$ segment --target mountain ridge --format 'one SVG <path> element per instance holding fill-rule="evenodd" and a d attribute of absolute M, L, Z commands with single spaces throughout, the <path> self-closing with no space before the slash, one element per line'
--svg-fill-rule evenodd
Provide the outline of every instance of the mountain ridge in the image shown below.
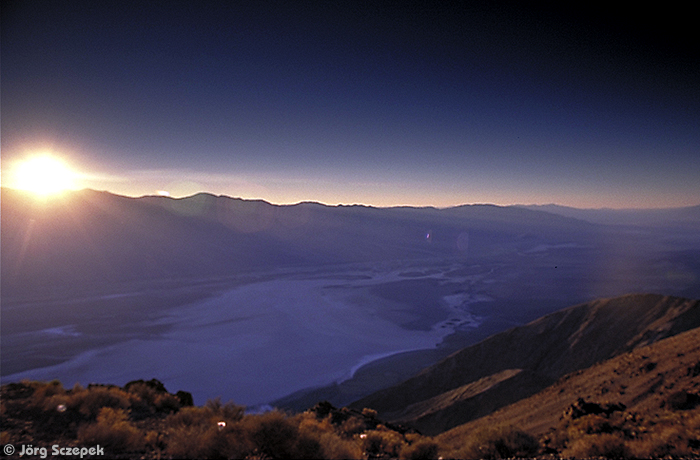
<path fill-rule="evenodd" d="M 487 398 L 489 410 L 495 410 L 542 390 L 565 374 L 587 368 L 596 363 L 687 330 L 700 326 L 700 301 L 652 294 L 633 294 L 616 298 L 599 300 L 573 306 L 547 315 L 524 326 L 516 327 L 490 337 L 483 341 L 453 354 L 401 384 L 380 391 L 353 403 L 349 407 L 371 407 L 387 420 L 411 424 L 426 433 L 435 434 L 483 415 L 483 403 L 477 404 L 473 401 L 460 402 L 435 410 L 426 401 L 482 379 L 491 377 L 503 371 L 517 369 L 529 372 L 519 372 L 498 383 L 503 389 L 485 390 L 476 395 L 481 399 Z M 421 401 L 429 407 L 422 412 L 416 410 Z"/>
<path fill-rule="evenodd" d="M 96 283 L 151 279 L 202 278 L 287 266 L 322 265 L 432 257 L 455 257 L 488 255 L 494 245 L 506 244 L 515 249 L 517 235 L 528 234 L 543 241 L 554 238 L 587 239 L 596 227 L 550 214 L 511 208 L 472 208 L 457 213 L 431 208 L 330 207 L 315 202 L 281 206 L 259 200 L 246 200 L 203 193 L 180 199 L 156 196 L 134 198 L 86 189 L 43 200 L 36 199 L 27 192 L 2 188 L 2 292 L 7 299 L 33 293 Z"/>
<path fill-rule="evenodd" d="M 698 440 L 700 393 L 700 328 L 694 328 L 595 364 L 590 367 L 563 376 L 554 383 L 536 394 L 513 403 L 491 413 L 441 433 L 435 439 L 443 448 L 446 457 L 458 457 L 465 438 L 496 426 L 513 426 L 538 438 L 543 448 L 564 457 L 593 457 L 600 435 L 616 438 L 617 458 L 660 458 L 668 456 L 681 457 L 700 446 Z M 591 451 L 574 453 L 566 450 L 576 448 Z"/>

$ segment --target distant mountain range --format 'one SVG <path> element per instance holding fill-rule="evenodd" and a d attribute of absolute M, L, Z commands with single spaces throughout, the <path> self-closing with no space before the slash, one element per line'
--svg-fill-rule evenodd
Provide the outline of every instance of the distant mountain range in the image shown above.
<path fill-rule="evenodd" d="M 257 200 L 245 200 L 202 193 L 182 199 L 152 196 L 132 198 L 90 190 L 77 191 L 41 200 L 25 192 L 2 188 L 2 293 L 6 300 L 45 295 L 54 296 L 66 290 L 73 293 L 115 283 L 154 280 L 197 280 L 275 268 L 416 259 L 455 257 L 475 261 L 565 244 L 569 247 L 601 245 L 623 252 L 626 244 L 638 248 L 646 243 L 630 241 L 630 235 L 580 219 L 595 221 L 589 211 L 550 206 L 534 208 L 467 205 L 444 209 L 403 207 L 329 206 L 313 203 L 280 206 Z M 677 220 L 696 225 L 699 207 L 653 212 L 658 216 L 674 215 Z M 695 238 L 688 247 L 682 243 L 678 250 L 696 247 L 697 233 L 680 235 L 681 239 Z M 691 254 L 684 259 L 696 260 Z"/>
<path fill-rule="evenodd" d="M 380 391 L 351 404 L 355 408 L 369 407 L 378 411 L 380 417 L 395 422 L 408 424 L 427 434 L 434 435 L 476 419 L 486 416 L 499 409 L 531 396 L 548 387 L 562 376 L 700 326 L 700 301 L 674 297 L 646 294 L 599 300 L 571 307 L 545 316 L 531 323 L 495 335 L 448 357 L 401 384 Z"/>
<path fill-rule="evenodd" d="M 664 226 L 677 226 L 700 229 L 700 205 L 695 206 L 655 209 L 611 209 L 607 208 L 595 209 L 582 209 L 552 204 L 547 205 L 525 205 L 520 207 L 527 209 L 548 212 L 554 214 L 578 219 L 594 223 L 612 225 L 629 225 L 659 227 Z"/>
<path fill-rule="evenodd" d="M 468 256 L 473 258 L 490 255 L 498 245 L 501 252 L 560 240 L 586 242 L 595 228 L 592 224 L 548 213 L 513 207 L 478 205 L 446 209 L 401 207 L 393 208 L 375 208 L 363 206 L 328 206 L 312 203 L 283 206 L 202 193 L 183 199 L 151 196 L 132 198 L 90 190 L 83 190 L 41 200 L 25 192 L 2 188 L 2 292 L 6 298 L 56 294 L 68 286 L 73 292 L 110 283 L 154 279 L 199 279 L 274 268 L 437 257 Z"/>

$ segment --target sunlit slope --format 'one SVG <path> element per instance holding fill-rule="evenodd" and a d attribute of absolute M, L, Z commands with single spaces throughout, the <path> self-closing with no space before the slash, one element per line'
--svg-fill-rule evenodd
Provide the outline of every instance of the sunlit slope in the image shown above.
<path fill-rule="evenodd" d="M 2 288 L 5 299 L 46 293 L 52 295 L 64 289 L 77 290 L 109 283 L 155 279 L 198 279 L 239 274 L 253 270 L 305 265 L 335 264 L 453 256 L 473 259 L 527 250 L 539 244 L 563 241 L 584 245 L 591 242 L 596 227 L 587 223 L 546 213 L 509 207 L 473 206 L 443 210 L 432 208 L 375 208 L 360 206 L 327 206 L 310 202 L 287 206 L 202 194 L 183 199 L 160 197 L 131 198 L 89 190 L 69 192 L 47 200 L 35 200 L 31 194 L 2 188 Z"/>
<path fill-rule="evenodd" d="M 553 432 L 566 430 L 567 426 L 577 414 L 572 414 L 572 407 L 584 408 L 581 400 L 594 405 L 588 410 L 596 410 L 595 406 L 623 408 L 615 419 L 607 420 L 604 415 L 598 423 L 608 423 L 607 431 L 617 423 L 628 424 L 640 435 L 653 429 L 654 420 L 680 414 L 698 404 L 692 400 L 700 393 L 700 328 L 695 328 L 594 365 L 589 368 L 565 376 L 541 392 L 503 408 L 490 415 L 456 427 L 440 435 L 437 440 L 446 452 L 460 449 L 469 435 L 483 428 L 503 425 L 516 427 L 541 439 L 549 433 L 549 439 L 558 437 Z"/>
<path fill-rule="evenodd" d="M 526 325 L 503 332 L 454 354 L 405 382 L 362 399 L 351 406 L 375 408 L 386 419 L 408 423 L 429 434 L 435 434 L 477 418 L 536 393 L 566 374 L 673 335 L 700 326 L 700 301 L 674 297 L 646 294 L 599 300 L 571 307 L 546 316 Z"/>

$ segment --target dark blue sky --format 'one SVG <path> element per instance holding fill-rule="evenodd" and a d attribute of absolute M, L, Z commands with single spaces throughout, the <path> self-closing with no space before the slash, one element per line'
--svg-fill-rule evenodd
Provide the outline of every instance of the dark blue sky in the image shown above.
<path fill-rule="evenodd" d="M 51 151 L 83 174 L 82 185 L 129 195 L 151 194 L 164 189 L 177 196 L 203 191 L 285 203 L 307 200 L 335 203 L 446 205 L 479 202 L 503 204 L 552 202 L 583 207 L 646 207 L 700 204 L 700 55 L 693 33 L 692 13 L 665 3 L 666 10 L 609 11 L 584 5 L 570 9 L 486 2 L 444 7 L 437 2 L 86 2 L 26 0 L 2 3 L 2 153 L 3 185 L 11 185 L 11 165 L 36 152 Z"/>

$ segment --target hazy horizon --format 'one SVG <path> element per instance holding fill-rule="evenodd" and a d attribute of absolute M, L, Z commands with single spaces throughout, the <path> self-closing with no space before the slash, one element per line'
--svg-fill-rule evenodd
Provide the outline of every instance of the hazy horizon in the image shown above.
<path fill-rule="evenodd" d="M 598 207 L 579 207 L 566 205 L 554 202 L 542 203 L 507 203 L 481 202 L 461 203 L 442 206 L 427 204 L 406 204 L 376 205 L 368 203 L 354 202 L 344 202 L 330 203 L 313 200 L 305 200 L 290 202 L 274 202 L 263 197 L 244 197 L 222 193 L 217 193 L 204 190 L 185 195 L 175 196 L 158 192 L 133 195 L 114 192 L 109 190 L 103 190 L 86 187 L 78 189 L 72 189 L 71 192 L 79 192 L 87 190 L 98 192 L 104 192 L 120 196 L 132 198 L 159 197 L 180 200 L 191 198 L 197 195 L 204 194 L 247 201 L 262 201 L 277 206 L 292 206 L 305 203 L 318 204 L 331 207 L 340 206 L 362 206 L 376 208 L 398 208 L 403 207 L 426 208 L 446 209 L 464 206 L 532 207 L 548 207 L 552 206 L 580 210 L 603 211 L 626 211 L 663 210 L 691 208 L 700 206 L 700 200 L 695 204 L 677 206 L 655 207 L 608 207 L 604 206 Z M 30 191 L 2 185 L 2 189 L 9 189 L 22 192 L 26 192 L 31 195 Z M 41 197 L 39 199 L 45 200 L 47 198 Z"/>
<path fill-rule="evenodd" d="M 613 11 L 562 5 L 484 4 L 440 5 L 418 1 L 291 4 L 273 1 L 262 6 L 237 3 L 141 3 L 137 7 L 118 2 L 7 2 L 2 3 L 2 184 L 13 186 L 17 168 L 35 155 L 51 154 L 72 170 L 71 187 L 97 189 L 128 196 L 154 195 L 161 191 L 180 198 L 201 191 L 283 204 L 312 201 L 330 204 L 357 203 L 381 207 L 404 205 L 448 207 L 466 203 L 521 204 L 557 204 L 580 208 L 653 208 L 697 205 L 700 194 L 700 102 L 699 71 L 690 20 L 662 11 Z"/>

